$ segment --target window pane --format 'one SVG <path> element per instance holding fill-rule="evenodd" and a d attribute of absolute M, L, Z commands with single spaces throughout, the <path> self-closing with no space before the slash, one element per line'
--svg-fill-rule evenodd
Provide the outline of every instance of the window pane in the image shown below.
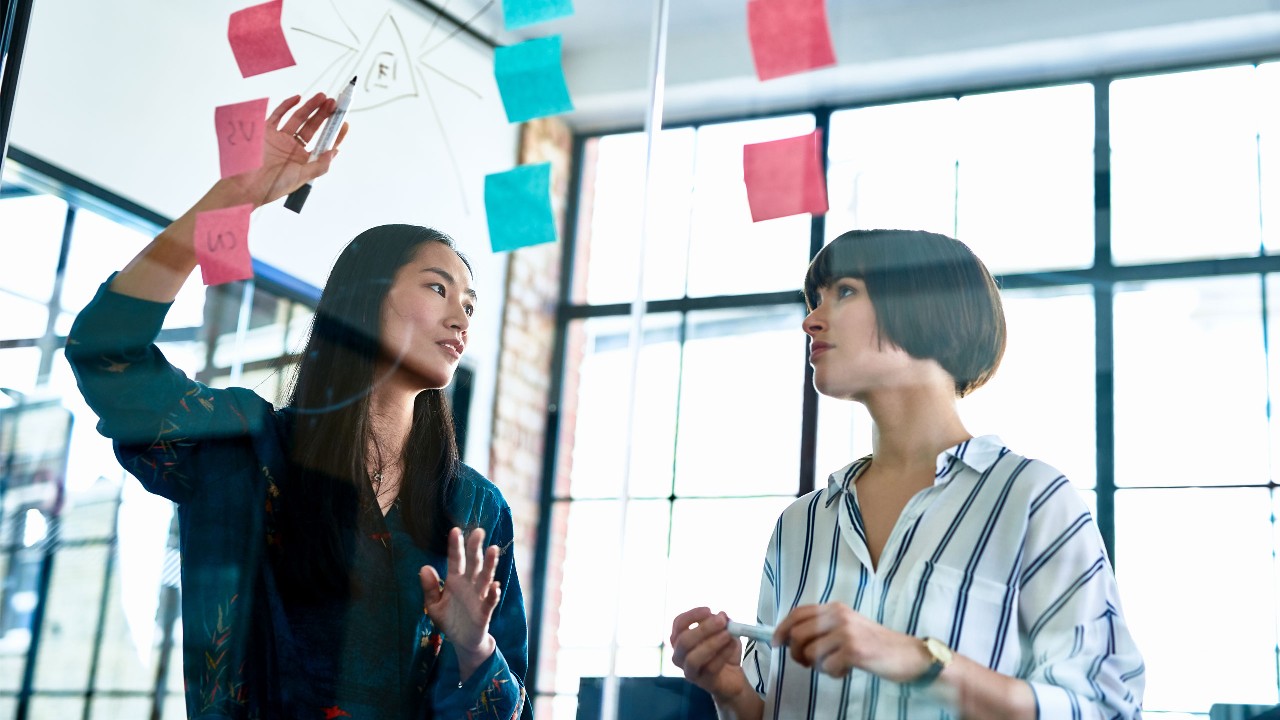
<path fill-rule="evenodd" d="M 618 644 L 627 650 L 627 663 L 649 666 L 643 674 L 658 675 L 660 664 L 657 648 L 669 634 L 670 618 L 666 617 L 664 601 L 670 504 L 665 500 L 631 500 L 627 508 L 625 555 L 619 564 L 620 504 L 616 501 L 574 501 L 568 504 L 568 519 L 558 619 L 553 687 L 538 688 L 576 694 L 581 675 L 601 676 L 607 674 L 608 648 L 611 639 L 615 609 L 619 614 Z M 619 656 L 620 674 L 623 661 Z"/>
<path fill-rule="evenodd" d="M 799 289 L 808 263 L 812 216 L 807 214 L 791 216 L 756 223 L 752 221 L 743 178 L 743 145 L 808 134 L 815 128 L 814 116 L 806 114 L 704 126 L 697 130 L 696 159 L 692 213 L 692 242 L 689 253 L 688 296 L 708 296 Z M 761 258 L 769 258 L 767 272 L 761 272 Z"/>
<path fill-rule="evenodd" d="M 575 300 L 597 304 L 629 302 L 634 298 L 637 285 L 637 263 L 645 189 L 644 170 L 646 141 L 644 133 L 610 135 L 589 143 L 581 202 L 582 209 L 576 263 Z M 646 299 L 673 298 L 684 294 L 689 236 L 689 220 L 693 181 L 695 132 L 691 127 L 660 132 L 654 152 L 654 194 L 649 200 L 649 228 L 645 253 L 644 276 Z"/>
<path fill-rule="evenodd" d="M 797 470 L 800 450 L 803 367 L 807 344 L 800 326 L 804 314 L 801 305 L 690 313 L 681 384 L 675 489 L 677 495 L 717 496 L 767 494 L 794 494 L 798 485 Z"/>
<path fill-rule="evenodd" d="M 1264 244 L 1268 253 L 1280 252 L 1280 61 L 1260 65 L 1257 70 L 1259 87 L 1256 99 L 1260 106 L 1260 126 L 1259 137 L 1260 155 L 1259 164 L 1261 179 L 1261 212 Z"/>
<path fill-rule="evenodd" d="M 755 623 L 764 560 L 770 536 L 781 512 L 795 500 L 794 496 L 745 499 L 677 500 L 674 505 L 672 525 L 670 570 L 667 578 L 666 619 L 668 631 L 675 616 L 692 608 L 706 606 L 714 612 L 724 611 L 737 622 Z"/>
<path fill-rule="evenodd" d="M 89 211 L 77 210 L 62 292 L 62 308 L 76 313 L 85 306 L 112 272 L 120 270 L 151 240 L 149 236 L 137 230 L 123 226 Z M 164 327 L 197 327 L 203 324 L 204 287 L 198 269 L 187 280 L 165 319 Z"/>
<path fill-rule="evenodd" d="M 954 236 L 956 229 L 957 100 L 945 99 L 840 111 L 832 114 L 829 150 L 828 188 L 830 209 L 826 217 L 827 241 L 850 229 L 899 228 L 926 230 Z"/>
<path fill-rule="evenodd" d="M 1147 665 L 1145 704 L 1146 709 L 1206 712 L 1213 703 L 1277 704 L 1276 647 L 1276 602 L 1272 502 L 1266 489 L 1181 489 L 1173 490 L 1123 490 L 1116 493 L 1116 567 L 1126 617 Z M 1189 572 L 1193 567 L 1202 569 L 1225 582 L 1207 582 L 1204 573 Z"/>
<path fill-rule="evenodd" d="M 1233 277 L 1120 284 L 1115 295 L 1115 392 L 1116 484 L 1120 486 L 1169 485 L 1208 485 L 1264 483 L 1268 480 L 1266 371 L 1261 320 L 1261 280 L 1256 276 Z M 1187 452 L 1188 444 L 1211 451 Z"/>
<path fill-rule="evenodd" d="M 821 488 L 825 487 L 831 474 L 847 465 L 854 460 L 872 453 L 872 420 L 863 403 L 836 399 L 818 394 L 818 419 L 815 487 Z"/>
<path fill-rule="evenodd" d="M 1002 293 L 1007 325 L 1006 353 L 995 375 L 989 383 L 958 403 L 968 430 L 976 435 L 996 434 L 1017 454 L 1041 459 L 1065 473 L 1080 489 L 1094 486 L 1096 474 L 1095 369 L 1094 303 L 1091 289 L 1077 286 L 1069 288 L 1006 291 Z"/>
<path fill-rule="evenodd" d="M 1111 201 L 1113 257 L 1118 264 L 1257 254 L 1260 244 L 1257 136 L 1259 130 L 1256 98 L 1262 95 L 1258 72 L 1251 66 L 1234 67 L 1150 76 L 1114 81 L 1110 89 Z"/>
<path fill-rule="evenodd" d="M 98 610 L 102 599 L 103 574 L 109 546 L 104 543 L 77 547 L 63 547 L 57 552 L 48 594 L 35 673 L 35 687 L 39 690 L 84 690 L 87 685 L 91 654 L 97 629 Z M 114 503 L 107 503 L 108 512 L 114 512 Z"/>
<path fill-rule="evenodd" d="M 958 116 L 960 123 L 956 236 L 970 246 L 994 273 L 1047 269 L 1087 267 L 1092 264 L 1094 244 L 1094 112 L 1092 83 L 967 96 L 960 98 Z"/>
<path fill-rule="evenodd" d="M 37 377 L 41 355 L 40 349 L 36 347 L 19 347 L 0 350 L 0 386 L 27 394 L 33 392 L 36 386 Z M 6 398 L 0 397 L 0 405 L 7 402 Z"/>
<path fill-rule="evenodd" d="M 594 318 L 578 324 L 581 333 L 573 333 L 576 373 L 566 373 L 566 383 L 577 411 L 568 411 L 563 432 L 572 436 L 569 444 L 562 442 L 561 452 L 571 452 L 570 489 L 573 497 L 617 497 L 621 489 L 630 365 L 629 341 L 631 317 Z M 636 406 L 633 424 L 629 482 L 631 496 L 667 497 L 671 493 L 680 355 L 680 315 L 672 313 L 645 316 L 644 337 L 637 370 Z"/>
<path fill-rule="evenodd" d="M 48 305 L 0 291 L 0 339 L 34 339 L 42 337 L 45 333 L 48 321 Z"/>
<path fill-rule="evenodd" d="M 6 239 L 15 247 L 21 247 L 21 251 L 9 253 L 5 262 L 0 264 L 0 288 L 44 304 L 51 300 L 67 209 L 66 202 L 46 194 L 0 200 L 0 227 L 4 228 Z"/>

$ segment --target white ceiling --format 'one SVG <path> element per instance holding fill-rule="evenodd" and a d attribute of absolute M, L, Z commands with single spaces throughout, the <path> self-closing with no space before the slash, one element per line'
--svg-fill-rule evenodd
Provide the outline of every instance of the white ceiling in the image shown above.
<path fill-rule="evenodd" d="M 763 82 L 756 80 L 747 38 L 745 0 L 669 0 L 665 119 L 672 120 L 753 113 L 820 103 L 846 103 L 1005 83 L 1030 83 L 1173 64 L 1208 62 L 1229 58 L 1280 55 L 1280 0 L 905 0 L 827 0 L 827 10 L 839 67 Z M 504 44 L 552 34 L 563 35 L 565 75 L 577 109 L 565 119 L 583 130 L 642 125 L 648 95 L 653 21 L 658 0 L 575 0 L 575 15 L 510 34 L 502 29 L 501 0 L 497 0 L 477 18 L 477 27 Z M 481 0 L 450 0 L 445 8 L 461 17 L 469 17 L 486 4 Z"/>

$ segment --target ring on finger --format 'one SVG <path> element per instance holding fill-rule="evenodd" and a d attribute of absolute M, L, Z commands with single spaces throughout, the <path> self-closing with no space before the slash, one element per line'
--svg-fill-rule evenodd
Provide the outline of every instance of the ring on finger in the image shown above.
<path fill-rule="evenodd" d="M 292 137 L 301 145 L 304 147 L 306 146 L 307 142 L 299 133 L 295 132 Z"/>

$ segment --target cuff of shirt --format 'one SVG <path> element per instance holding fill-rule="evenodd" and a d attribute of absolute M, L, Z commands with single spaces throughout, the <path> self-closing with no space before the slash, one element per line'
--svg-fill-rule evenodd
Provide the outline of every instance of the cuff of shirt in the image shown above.
<path fill-rule="evenodd" d="M 493 706 L 492 701 L 502 696 L 510 696 L 513 710 L 520 697 L 519 684 L 510 672 L 506 661 L 496 643 L 493 653 L 475 669 L 466 681 L 461 681 L 458 660 L 451 645 L 446 644 L 442 652 L 439 683 L 436 698 L 436 714 L 445 717 L 469 717 L 468 712 L 480 705 L 495 711 L 494 717 L 507 717 L 496 713 L 500 709 Z M 490 703 L 483 705 L 479 702 L 480 696 L 488 694 Z"/>
<path fill-rule="evenodd" d="M 1081 710 L 1079 699 L 1070 691 L 1062 687 L 1045 683 L 1028 681 L 1034 695 L 1036 704 L 1036 717 L 1040 720 L 1051 720 L 1057 718 L 1070 718 L 1081 717 Z"/>

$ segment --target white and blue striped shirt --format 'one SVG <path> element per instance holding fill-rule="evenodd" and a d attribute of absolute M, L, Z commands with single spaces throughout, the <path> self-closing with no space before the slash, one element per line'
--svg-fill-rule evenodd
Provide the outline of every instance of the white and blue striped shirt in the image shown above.
<path fill-rule="evenodd" d="M 798 499 L 779 518 L 766 552 L 757 622 L 773 626 L 796 606 L 839 601 L 887 627 L 917 637 L 935 637 L 960 654 L 1004 674 L 1028 680 L 1035 694 L 1040 718 L 1139 718 L 1145 667 L 1123 619 L 1113 571 L 1090 513 L 1067 479 L 1050 465 L 1014 454 L 995 436 L 982 436 L 962 443 L 938 455 L 935 485 L 916 494 L 905 506 L 873 570 L 853 481 L 870 462 L 866 457 L 831 475 L 828 486 Z M 786 651 L 748 641 L 743 663 L 748 679 L 765 700 L 765 718 L 834 718 L 860 720 L 950 716 L 929 695 L 856 670 L 839 680 L 797 664 Z"/>

